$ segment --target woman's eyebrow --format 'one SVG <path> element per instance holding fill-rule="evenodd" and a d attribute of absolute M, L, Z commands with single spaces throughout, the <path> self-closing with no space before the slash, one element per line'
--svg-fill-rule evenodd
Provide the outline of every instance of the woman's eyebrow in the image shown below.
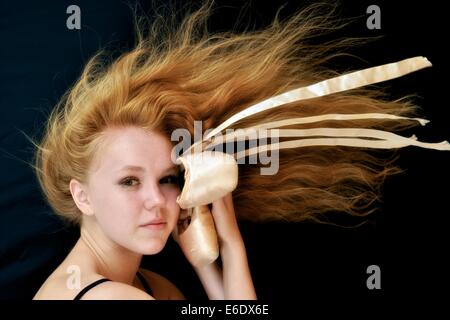
<path fill-rule="evenodd" d="M 142 167 L 133 165 L 127 165 L 118 170 L 116 171 L 123 171 L 127 170 L 134 171 L 144 171 L 146 170 Z"/>
<path fill-rule="evenodd" d="M 131 165 L 127 165 L 121 168 L 122 169 L 117 170 L 118 172 L 121 171 L 129 170 L 132 171 L 141 171 L 139 172 L 145 171 L 145 168 L 141 167 L 142 166 Z M 165 173 L 173 170 L 174 171 L 178 171 L 178 165 L 173 165 L 164 170 L 162 171 Z"/>
<path fill-rule="evenodd" d="M 164 173 L 171 171 L 177 171 L 178 173 L 179 166 L 177 165 L 173 165 L 169 167 L 165 170 L 162 172 L 166 172 Z"/>

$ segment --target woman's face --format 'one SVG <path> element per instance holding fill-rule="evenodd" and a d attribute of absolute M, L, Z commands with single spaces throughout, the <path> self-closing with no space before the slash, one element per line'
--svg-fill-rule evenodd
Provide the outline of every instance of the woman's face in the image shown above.
<path fill-rule="evenodd" d="M 178 183 L 178 168 L 171 160 L 172 145 L 166 137 L 156 132 L 149 132 L 136 127 L 108 129 L 105 133 L 106 143 L 102 148 L 93 164 L 88 181 L 88 192 L 92 210 L 95 218 L 102 231 L 111 239 L 118 244 L 135 252 L 143 254 L 155 254 L 162 250 L 178 219 L 180 209 L 175 200 L 180 193 Z"/>

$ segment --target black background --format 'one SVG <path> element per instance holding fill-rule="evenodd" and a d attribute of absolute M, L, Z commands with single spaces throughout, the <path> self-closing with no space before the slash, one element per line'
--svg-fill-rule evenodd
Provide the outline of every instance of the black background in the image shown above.
<path fill-rule="evenodd" d="M 29 300 L 46 278 L 65 256 L 78 236 L 76 230 L 66 229 L 44 202 L 31 169 L 25 163 L 31 159 L 31 147 L 20 131 L 37 137 L 48 112 L 67 88 L 75 81 L 87 59 L 102 46 L 121 51 L 129 47 L 133 36 L 130 10 L 123 1 L 64 1 L 6 1 L 1 3 L 0 102 L 0 299 Z M 448 194 L 450 153 L 410 147 L 401 150 L 398 163 L 407 172 L 388 179 L 385 184 L 383 201 L 369 223 L 357 229 L 347 229 L 324 225 L 271 223 L 267 224 L 240 223 L 258 297 L 264 301 L 289 305 L 303 301 L 305 297 L 314 297 L 326 301 L 344 297 L 364 299 L 369 302 L 385 297 L 395 300 L 401 297 L 429 297 L 446 288 L 448 246 L 447 217 L 449 213 Z M 394 98 L 413 93 L 418 94 L 417 102 L 423 109 L 423 117 L 432 121 L 427 126 L 413 129 L 420 141 L 436 142 L 450 139 L 445 56 L 444 46 L 447 36 L 445 11 L 436 3 L 414 4 L 404 1 L 341 1 L 338 8 L 343 17 L 360 17 L 338 35 L 370 37 L 384 36 L 378 40 L 348 51 L 367 61 L 344 66 L 347 71 L 392 62 L 419 55 L 425 56 L 433 63 L 432 67 L 384 84 Z M 180 288 L 188 299 L 201 301 L 206 298 L 200 283 L 172 239 L 158 256 L 145 257 L 143 265 L 166 276 Z M 268 23 L 280 5 L 288 3 L 280 16 L 285 16 L 308 3 L 304 1 L 272 1 L 268 4 L 255 1 L 246 3 L 248 17 L 258 27 Z M 232 26 L 245 1 L 215 1 L 220 8 L 211 21 L 211 30 L 225 30 Z M 66 7 L 76 3 L 81 9 L 82 30 L 67 30 L 66 25 Z M 376 3 L 381 9 L 381 30 L 369 30 L 366 26 L 366 7 Z M 366 268 L 373 263 L 381 268 L 381 290 L 368 290 L 366 286 Z M 148 3 L 140 1 L 144 10 L 152 10 Z"/>

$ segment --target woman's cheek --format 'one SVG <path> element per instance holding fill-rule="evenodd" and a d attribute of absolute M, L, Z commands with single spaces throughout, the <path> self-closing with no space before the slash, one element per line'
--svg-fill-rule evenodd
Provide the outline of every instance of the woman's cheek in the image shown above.
<path fill-rule="evenodd" d="M 176 201 L 177 198 L 180 193 L 180 191 L 178 188 L 174 188 L 174 189 L 168 196 L 169 201 L 168 202 L 168 207 L 173 225 L 175 225 L 177 223 L 180 210 L 180 208 L 177 202 Z"/>
<path fill-rule="evenodd" d="M 172 186 L 167 186 L 164 190 L 163 192 L 165 197 L 168 201 L 170 203 L 176 202 L 176 199 L 177 197 L 181 192 L 178 187 Z"/>

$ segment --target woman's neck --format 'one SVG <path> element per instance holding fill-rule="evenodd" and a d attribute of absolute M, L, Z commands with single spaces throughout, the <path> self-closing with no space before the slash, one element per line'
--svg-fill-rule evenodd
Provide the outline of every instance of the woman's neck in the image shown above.
<path fill-rule="evenodd" d="M 80 238 L 76 245 L 78 250 L 80 250 L 89 257 L 93 264 L 93 267 L 96 272 L 111 280 L 132 285 L 141 262 L 142 256 L 123 247 L 115 243 L 105 235 L 95 223 L 85 226 L 81 225 Z"/>

